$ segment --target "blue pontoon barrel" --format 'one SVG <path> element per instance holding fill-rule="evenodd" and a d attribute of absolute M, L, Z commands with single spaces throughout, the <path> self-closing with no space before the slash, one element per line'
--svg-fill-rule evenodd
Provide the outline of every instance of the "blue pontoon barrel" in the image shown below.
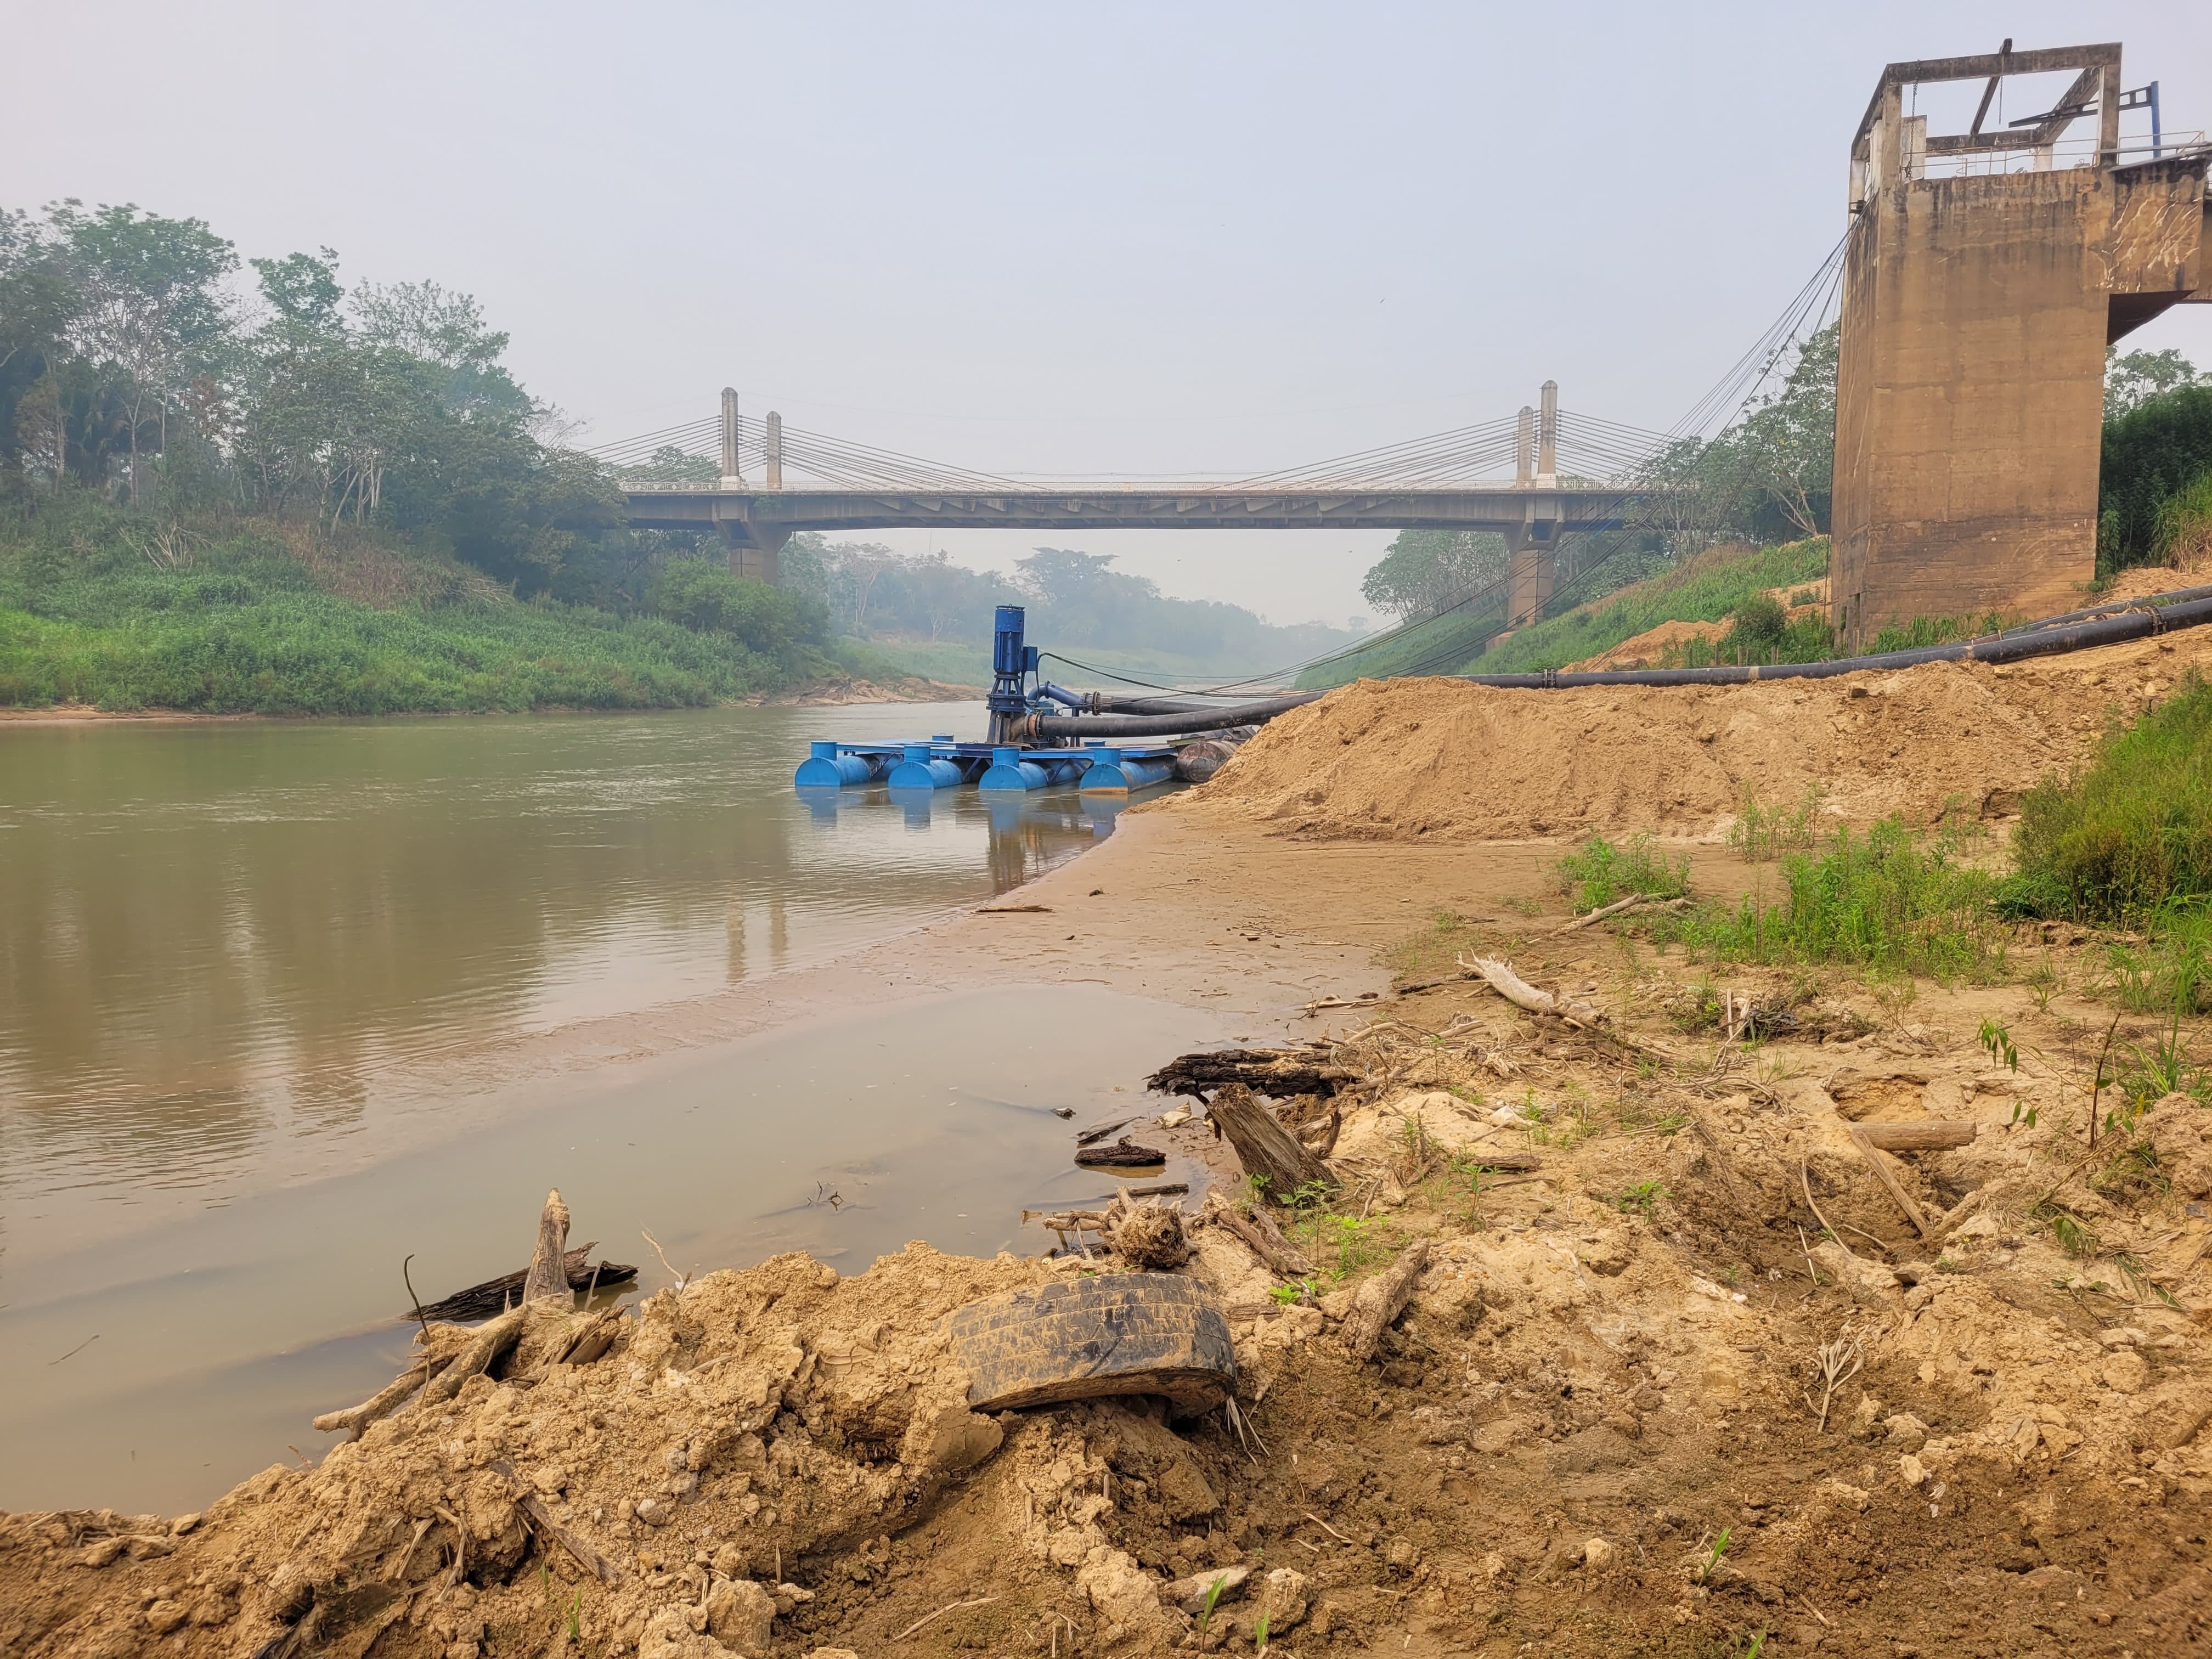
<path fill-rule="evenodd" d="M 902 760 L 890 769 L 887 781 L 892 789 L 935 789 L 957 786 L 963 781 L 963 769 L 952 758 L 934 753 L 929 743 L 913 743 L 903 745 Z"/>
<path fill-rule="evenodd" d="M 880 758 L 842 751 L 835 741 L 817 740 L 811 743 L 809 757 L 797 769 L 794 781 L 799 787 L 856 786 L 875 781 L 883 775 Z"/>
<path fill-rule="evenodd" d="M 1082 778 L 1081 793 L 1085 794 L 1122 794 L 1163 782 L 1173 775 L 1173 760 L 1170 757 L 1141 757 L 1125 755 L 1121 750 L 1108 745 L 1088 750 L 1094 759 Z"/>
<path fill-rule="evenodd" d="M 1029 791 L 1074 781 L 1079 771 L 1073 761 L 1052 751 L 1026 751 L 1009 745 L 993 749 L 991 763 L 977 781 L 980 791 L 990 793 Z"/>

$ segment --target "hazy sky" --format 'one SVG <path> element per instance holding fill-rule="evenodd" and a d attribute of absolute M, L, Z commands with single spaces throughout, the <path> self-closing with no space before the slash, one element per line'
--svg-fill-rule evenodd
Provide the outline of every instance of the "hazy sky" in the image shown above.
<path fill-rule="evenodd" d="M 713 414 L 723 383 L 796 425 L 986 471 L 1116 475 L 1267 471 L 1510 413 L 1556 377 L 1567 409 L 1663 429 L 1753 341 L 1842 234 L 1848 141 L 1885 61 L 2112 38 L 2125 41 L 2127 84 L 2160 78 L 2168 130 L 2212 126 L 2212 8 L 2198 4 L 1572 5 L 611 6 L 118 1 L 92 27 L 72 7 L 12 5 L 3 31 L 14 69 L 0 112 L 6 202 L 28 207 L 64 195 L 204 217 L 247 257 L 333 246 L 347 281 L 433 278 L 479 296 L 526 385 L 589 423 L 590 443 Z M 1346 620 L 1384 534 L 1163 532 L 1072 537 L 1184 594 L 1242 601 L 1278 621 Z M 2133 337 L 2212 364 L 2212 307 L 2189 307 Z M 941 544 L 969 563 L 1009 565 L 1035 533 L 946 532 Z"/>

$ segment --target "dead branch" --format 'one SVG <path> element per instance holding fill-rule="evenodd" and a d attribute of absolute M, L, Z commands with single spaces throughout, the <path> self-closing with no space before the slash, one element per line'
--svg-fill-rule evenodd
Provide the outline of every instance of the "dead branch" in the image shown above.
<path fill-rule="evenodd" d="M 349 1431 L 349 1441 L 359 1440 L 370 1425 L 395 1412 L 428 1382 L 455 1362 L 453 1354 L 434 1360 L 426 1353 L 391 1383 L 357 1407 L 316 1416 L 311 1425 L 318 1432 L 333 1432 L 342 1429 Z"/>
<path fill-rule="evenodd" d="M 1383 1332 L 1403 1310 L 1426 1262 L 1429 1242 L 1421 1238 L 1408 1247 L 1390 1268 L 1363 1283 L 1356 1293 L 1342 1328 L 1343 1340 L 1356 1360 L 1372 1358 Z"/>
<path fill-rule="evenodd" d="M 1287 1279 L 1302 1277 L 1312 1270 L 1305 1259 L 1277 1230 L 1271 1220 L 1255 1220 L 1256 1212 L 1225 1203 L 1211 1212 L 1212 1219 L 1241 1241 L 1275 1274 Z"/>
<path fill-rule="evenodd" d="M 1456 957 L 1460 965 L 1480 975 L 1510 1002 L 1530 1012 L 1557 1017 L 1580 1029 L 1603 1025 L 1606 1017 L 1601 1010 L 1587 1002 L 1541 991 L 1519 977 L 1508 963 L 1498 959 Z"/>
<path fill-rule="evenodd" d="M 1650 902 L 1650 896 L 1638 893 L 1628 896 L 1577 917 L 1543 937 L 1550 939 L 1587 927 L 1597 921 L 1619 915 Z"/>
<path fill-rule="evenodd" d="M 1819 1409 L 1819 1429 L 1823 1432 L 1835 1389 L 1857 1374 L 1864 1361 L 1860 1344 L 1846 1328 L 1832 1343 L 1823 1345 L 1816 1350 L 1814 1359 L 1815 1379 L 1822 1382 L 1824 1390 Z"/>
<path fill-rule="evenodd" d="M 417 1310 L 428 1320 L 458 1322 L 479 1320 L 495 1316 L 514 1304 L 526 1277 L 526 1269 L 509 1273 L 471 1286 Z M 637 1276 L 635 1266 L 603 1260 L 594 1266 L 588 1260 L 590 1251 L 597 1247 L 594 1242 L 564 1253 L 563 1266 L 571 1289 L 580 1290 L 593 1283 L 611 1285 L 629 1282 Z"/>
<path fill-rule="evenodd" d="M 1966 1146 L 1975 1139 L 1978 1126 L 1967 1121 L 1923 1120 L 1906 1121 L 1862 1123 L 1856 1127 L 1873 1148 L 1891 1152 L 1945 1150 Z"/>
<path fill-rule="evenodd" d="M 1808 1206 L 1821 1226 L 1847 1255 L 1852 1254 L 1833 1226 L 1821 1212 L 1811 1195 L 1805 1159 L 1800 1158 L 1801 1187 Z"/>
<path fill-rule="evenodd" d="M 1931 1229 L 1926 1218 L 1882 1162 L 1863 1131 L 1857 1125 L 1848 1125 L 1847 1131 L 1850 1139 L 1872 1169 L 1892 1199 L 1920 1235 L 1924 1237 L 1931 1236 Z"/>
<path fill-rule="evenodd" d="M 417 1409 L 436 1405 L 454 1395 L 470 1377 L 484 1373 L 520 1338 L 526 1318 L 526 1305 L 518 1307 L 477 1328 L 467 1346 L 461 1350 L 452 1364 L 424 1386 Z"/>
<path fill-rule="evenodd" d="M 1334 1095 L 1341 1086 L 1358 1080 L 1356 1074 L 1335 1066 L 1317 1064 L 1311 1050 L 1228 1049 L 1188 1054 L 1176 1058 L 1146 1079 L 1146 1088 L 1153 1092 L 1203 1097 L 1209 1091 L 1232 1084 L 1241 1084 L 1257 1093 L 1275 1098 L 1301 1094 Z"/>
<path fill-rule="evenodd" d="M 983 1606 L 994 1602 L 1000 1598 L 994 1595 L 951 1603 L 915 1622 L 891 1639 L 903 1642 L 945 1614 L 965 1608 Z"/>

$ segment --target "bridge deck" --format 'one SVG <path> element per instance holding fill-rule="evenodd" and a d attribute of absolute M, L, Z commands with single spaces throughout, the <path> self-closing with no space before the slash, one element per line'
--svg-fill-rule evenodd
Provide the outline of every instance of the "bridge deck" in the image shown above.
<path fill-rule="evenodd" d="M 641 528 L 695 529 L 725 526 L 767 539 L 800 531 L 849 531 L 898 527 L 1060 529 L 1153 528 L 1424 528 L 1517 532 L 1548 526 L 1559 532 L 1607 528 L 1636 492 L 1620 488 L 1494 486 L 1408 489 L 1117 486 L 978 491 L 798 488 L 781 489 L 659 489 L 628 491 L 629 523 Z"/>

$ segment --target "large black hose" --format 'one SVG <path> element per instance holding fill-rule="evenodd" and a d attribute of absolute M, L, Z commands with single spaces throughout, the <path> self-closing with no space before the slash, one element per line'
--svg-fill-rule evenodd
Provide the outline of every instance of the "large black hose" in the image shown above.
<path fill-rule="evenodd" d="M 1880 654 L 1808 663 L 1662 670 L 1606 671 L 1462 676 L 1474 684 L 1506 689 L 1736 684 L 1775 679 L 1830 678 L 1856 672 L 1899 670 L 1935 662 L 1968 660 L 1999 664 L 2112 644 L 2212 622 L 2212 597 L 2158 607 L 2148 607 L 2070 623 L 2056 617 L 2022 631 Z"/>
<path fill-rule="evenodd" d="M 1934 662 L 1972 661 L 1999 664 L 2100 647 L 2212 622 L 2212 587 L 2179 590 L 2193 597 L 2160 606 L 2142 600 L 2116 614 L 2101 614 L 2105 607 L 2040 620 L 2013 632 L 1896 652 L 1808 663 L 1656 670 L 1539 672 L 1447 677 L 1499 689 L 1562 689 L 1596 686 L 1730 685 L 1781 679 L 1832 678 L 1857 672 L 1900 670 Z M 1263 722 L 1328 695 L 1315 690 L 1206 712 L 1080 716 L 1028 715 L 1017 728 L 1021 738 L 1138 738 L 1194 733 Z"/>
<path fill-rule="evenodd" d="M 1165 736 L 1221 730 L 1228 727 L 1259 724 L 1328 694 L 1316 690 L 1255 702 L 1222 707 L 1209 712 L 1170 713 L 1156 714 L 1050 715 L 1032 714 L 1016 723 L 1016 739 L 1060 738 L 1130 738 Z"/>

